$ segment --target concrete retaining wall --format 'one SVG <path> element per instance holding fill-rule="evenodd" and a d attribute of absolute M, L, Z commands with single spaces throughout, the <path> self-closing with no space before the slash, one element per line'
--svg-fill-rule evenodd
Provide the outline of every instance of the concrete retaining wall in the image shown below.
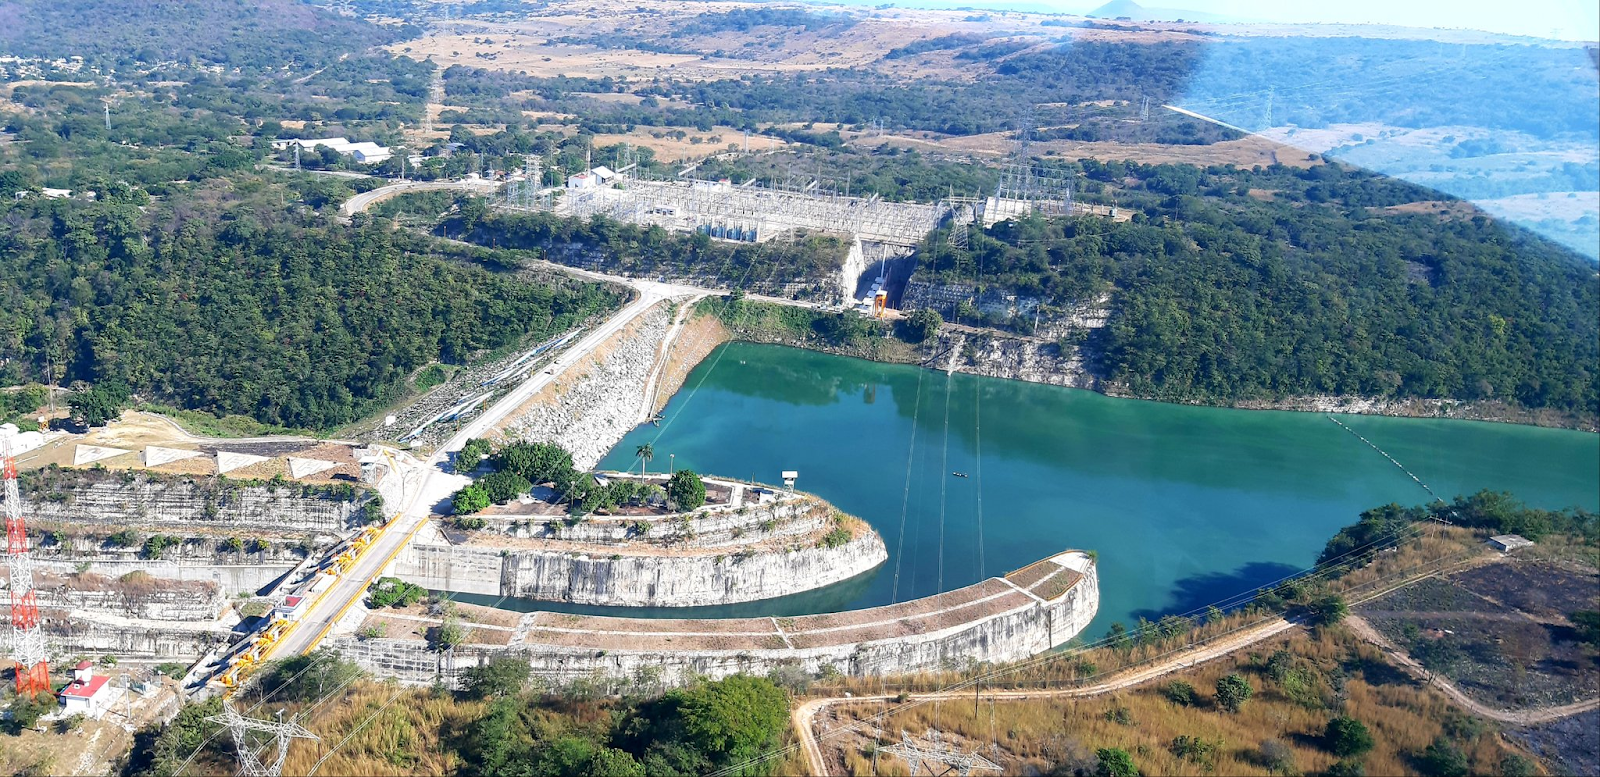
<path fill-rule="evenodd" d="M 974 664 L 1018 661 L 1062 645 L 1081 632 L 1096 614 L 1099 599 L 1096 566 L 1086 554 L 1069 551 L 1048 561 L 1080 574 L 1072 585 L 1058 592 L 996 578 L 938 597 L 852 613 L 789 619 L 744 619 L 721 621 L 652 621 L 532 613 L 523 617 L 505 646 L 467 645 L 446 654 L 431 651 L 424 641 L 409 639 L 339 639 L 333 645 L 348 658 L 376 674 L 418 685 L 441 680 L 453 686 L 462 670 L 507 653 L 525 656 L 537 677 L 555 683 L 601 680 L 620 689 L 642 681 L 681 684 L 700 676 L 718 678 L 737 673 L 765 673 L 781 667 L 796 667 L 815 674 L 830 668 L 858 676 L 963 668 Z M 1017 602 L 998 611 L 974 610 L 975 615 L 939 628 L 917 631 L 942 598 L 954 602 L 954 608 L 1001 598 Z M 874 633 L 886 636 L 828 641 L 829 634 Z M 685 647 L 661 649 L 648 643 L 676 638 Z M 766 630 L 759 641 L 750 638 Z"/>
<path fill-rule="evenodd" d="M 45 616 L 45 634 L 51 651 L 58 658 L 81 654 L 110 654 L 122 659 L 173 660 L 194 660 L 214 646 L 228 643 L 232 625 L 221 622 L 201 624 L 149 621 L 116 623 L 91 620 L 80 611 L 63 620 Z"/>
<path fill-rule="evenodd" d="M 640 555 L 623 553 L 513 550 L 414 542 L 398 555 L 388 574 L 436 590 L 612 606 L 690 606 L 724 604 L 772 598 L 826 586 L 871 570 L 887 560 L 886 548 L 876 533 L 869 532 L 840 547 L 754 552 L 747 554 Z"/>

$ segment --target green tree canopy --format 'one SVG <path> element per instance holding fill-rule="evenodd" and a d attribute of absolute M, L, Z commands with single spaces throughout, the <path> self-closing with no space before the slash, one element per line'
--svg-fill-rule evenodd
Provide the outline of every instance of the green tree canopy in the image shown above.
<path fill-rule="evenodd" d="M 704 505 L 706 501 L 706 488 L 700 477 L 691 470 L 684 469 L 676 471 L 671 477 L 666 488 L 667 494 L 677 510 L 686 512 L 695 510 Z"/>

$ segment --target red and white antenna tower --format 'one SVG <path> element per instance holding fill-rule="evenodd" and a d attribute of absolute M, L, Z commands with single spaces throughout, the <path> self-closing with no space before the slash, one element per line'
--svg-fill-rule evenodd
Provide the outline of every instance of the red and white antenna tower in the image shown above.
<path fill-rule="evenodd" d="M 10 576 L 11 655 L 16 663 L 15 677 L 17 694 L 29 697 L 50 690 L 46 650 L 33 583 L 33 569 L 27 533 L 21 509 L 12 434 L 7 430 L 0 433 L 0 454 L 3 458 L 3 473 L 7 542 L 6 563 Z"/>

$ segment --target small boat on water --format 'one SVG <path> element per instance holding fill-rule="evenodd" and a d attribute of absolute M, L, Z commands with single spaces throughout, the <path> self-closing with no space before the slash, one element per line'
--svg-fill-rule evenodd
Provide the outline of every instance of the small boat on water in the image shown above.
<path fill-rule="evenodd" d="M 960 478 L 967 478 L 969 474 L 962 472 L 951 472 L 952 476 Z"/>

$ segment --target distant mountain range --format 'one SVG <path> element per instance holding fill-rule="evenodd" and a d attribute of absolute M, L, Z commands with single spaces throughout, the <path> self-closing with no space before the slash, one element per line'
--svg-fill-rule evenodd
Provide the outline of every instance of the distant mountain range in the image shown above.
<path fill-rule="evenodd" d="M 1108 19 L 1125 18 L 1138 21 L 1174 21 L 1178 20 L 1215 23 L 1244 21 L 1237 18 L 1219 14 L 1183 9 L 1144 7 L 1131 0 L 1112 0 L 1086 15 L 1090 17 Z"/>

